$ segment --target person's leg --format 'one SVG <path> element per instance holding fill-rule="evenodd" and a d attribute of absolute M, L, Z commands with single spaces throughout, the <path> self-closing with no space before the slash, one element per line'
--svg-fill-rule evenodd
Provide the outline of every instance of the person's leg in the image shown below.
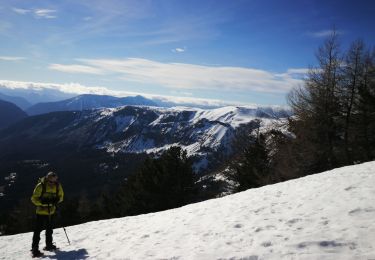
<path fill-rule="evenodd" d="M 46 216 L 46 247 L 49 248 L 53 247 L 53 236 L 52 238 L 53 230 L 53 217 L 52 215 L 50 216 Z"/>
<path fill-rule="evenodd" d="M 43 216 L 41 215 L 36 214 L 34 226 L 34 231 L 32 241 L 32 250 L 34 251 L 38 251 L 39 249 L 40 234 L 43 229 Z"/>

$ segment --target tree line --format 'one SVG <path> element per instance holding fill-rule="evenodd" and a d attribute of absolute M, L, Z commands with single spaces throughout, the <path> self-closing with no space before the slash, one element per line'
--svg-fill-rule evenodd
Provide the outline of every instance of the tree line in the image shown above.
<path fill-rule="evenodd" d="M 299 177 L 332 169 L 337 167 L 375 160 L 375 49 L 369 47 L 361 40 L 354 41 L 347 50 L 342 51 L 337 33 L 333 32 L 331 36 L 321 45 L 316 54 L 318 65 L 310 68 L 304 80 L 304 84 L 292 90 L 288 95 L 287 99 L 293 114 L 282 127 L 287 131 L 276 130 L 277 128 L 264 132 L 259 132 L 259 127 L 249 126 L 243 128 L 237 138 L 241 141 L 236 143 L 237 151 L 229 164 L 228 177 L 236 181 L 239 185 L 234 189 L 239 191 L 281 181 Z"/>

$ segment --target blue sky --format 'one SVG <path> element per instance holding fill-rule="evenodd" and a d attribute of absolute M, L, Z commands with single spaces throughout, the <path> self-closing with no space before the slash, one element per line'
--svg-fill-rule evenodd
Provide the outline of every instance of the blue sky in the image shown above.
<path fill-rule="evenodd" d="M 53 83 L 62 85 L 71 92 L 89 92 L 122 95 L 137 93 L 142 94 L 167 96 L 193 100 L 210 99 L 226 103 L 285 104 L 286 93 L 293 87 L 302 84 L 301 78 L 308 67 L 315 64 L 314 52 L 335 25 L 342 41 L 342 49 L 347 48 L 350 42 L 359 38 L 370 44 L 375 43 L 375 1 L 318 1 L 214 0 L 187 1 L 179 0 L 102 0 L 30 1 L 2 0 L 0 6 L 0 80 L 11 82 Z"/>

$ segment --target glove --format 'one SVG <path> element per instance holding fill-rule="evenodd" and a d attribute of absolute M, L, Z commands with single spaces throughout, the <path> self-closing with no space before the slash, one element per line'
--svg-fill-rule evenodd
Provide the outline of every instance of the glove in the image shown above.
<path fill-rule="evenodd" d="M 48 198 L 42 197 L 41 196 L 40 201 L 43 205 L 48 205 L 50 203 L 50 199 Z"/>
<path fill-rule="evenodd" d="M 59 202 L 59 198 L 57 197 L 51 199 L 51 203 L 55 205 Z"/>
<path fill-rule="evenodd" d="M 46 198 L 42 197 L 44 198 L 40 198 L 41 203 L 47 205 L 57 204 L 59 200 L 59 199 L 55 197 L 51 198 Z"/>

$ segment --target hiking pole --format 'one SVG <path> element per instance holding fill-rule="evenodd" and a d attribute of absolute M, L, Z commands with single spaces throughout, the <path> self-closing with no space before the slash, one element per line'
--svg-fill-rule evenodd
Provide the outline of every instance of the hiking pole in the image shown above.
<path fill-rule="evenodd" d="M 70 245 L 71 244 L 65 228 L 66 227 L 62 226 L 63 229 L 69 244 Z M 60 211 L 56 210 L 58 209 L 57 204 L 55 204 L 56 213 L 59 214 L 59 215 L 61 219 L 61 216 Z"/>
<path fill-rule="evenodd" d="M 67 234 L 65 227 L 63 225 L 63 229 L 64 231 L 69 244 L 70 246 L 70 241 Z"/>

